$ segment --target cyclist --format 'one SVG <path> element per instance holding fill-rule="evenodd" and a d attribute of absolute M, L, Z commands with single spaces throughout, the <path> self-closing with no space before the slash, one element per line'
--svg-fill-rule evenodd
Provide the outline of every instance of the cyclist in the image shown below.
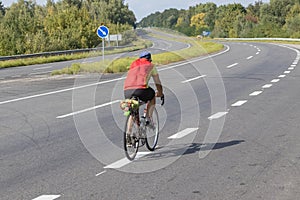
<path fill-rule="evenodd" d="M 137 97 L 141 100 L 145 102 L 149 102 L 147 105 L 147 117 L 151 118 L 154 106 L 156 102 L 154 97 L 163 97 L 163 90 L 159 76 L 156 67 L 152 63 L 151 53 L 147 51 L 142 52 L 137 60 L 133 61 L 128 72 L 124 85 L 124 95 L 127 100 L 133 97 Z M 152 77 L 156 86 L 157 91 L 156 93 L 149 85 L 149 81 L 151 77 Z"/>

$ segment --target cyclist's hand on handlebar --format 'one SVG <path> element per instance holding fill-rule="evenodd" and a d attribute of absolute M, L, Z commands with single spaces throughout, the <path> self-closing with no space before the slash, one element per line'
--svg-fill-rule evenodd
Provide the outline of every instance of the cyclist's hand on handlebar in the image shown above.
<path fill-rule="evenodd" d="M 163 97 L 165 95 L 161 92 L 156 92 L 156 97 Z"/>

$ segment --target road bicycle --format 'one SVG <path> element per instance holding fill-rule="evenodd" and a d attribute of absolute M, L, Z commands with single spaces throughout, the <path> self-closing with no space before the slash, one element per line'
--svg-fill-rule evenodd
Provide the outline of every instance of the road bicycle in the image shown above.
<path fill-rule="evenodd" d="M 137 154 L 139 147 L 146 145 L 150 151 L 154 151 L 158 142 L 159 132 L 159 122 L 158 113 L 155 107 L 151 109 L 153 109 L 152 117 L 150 118 L 146 116 L 147 110 L 147 106 L 149 102 L 144 102 L 140 100 L 136 97 L 125 100 L 121 102 L 121 109 L 125 110 L 124 114 L 128 116 L 127 117 L 124 130 L 124 148 L 126 157 L 130 160 L 134 160 Z M 140 107 L 144 104 L 144 111 L 142 116 L 140 118 Z M 161 99 L 161 105 L 164 105 L 164 95 Z"/>

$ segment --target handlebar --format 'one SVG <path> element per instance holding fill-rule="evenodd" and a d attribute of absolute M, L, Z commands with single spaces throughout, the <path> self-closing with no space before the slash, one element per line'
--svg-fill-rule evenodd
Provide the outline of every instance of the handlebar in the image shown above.
<path fill-rule="evenodd" d="M 164 94 L 161 98 L 160 96 L 161 100 L 161 106 L 163 106 L 165 102 L 165 99 Z"/>

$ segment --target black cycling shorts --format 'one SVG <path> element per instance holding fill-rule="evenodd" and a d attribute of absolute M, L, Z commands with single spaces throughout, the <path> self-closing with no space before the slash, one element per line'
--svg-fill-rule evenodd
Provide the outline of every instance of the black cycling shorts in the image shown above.
<path fill-rule="evenodd" d="M 133 96 L 137 97 L 144 102 L 147 102 L 151 100 L 155 97 L 155 92 L 150 86 L 149 88 L 143 89 L 132 89 L 124 90 L 124 95 L 126 99 L 129 99 L 133 97 Z"/>

